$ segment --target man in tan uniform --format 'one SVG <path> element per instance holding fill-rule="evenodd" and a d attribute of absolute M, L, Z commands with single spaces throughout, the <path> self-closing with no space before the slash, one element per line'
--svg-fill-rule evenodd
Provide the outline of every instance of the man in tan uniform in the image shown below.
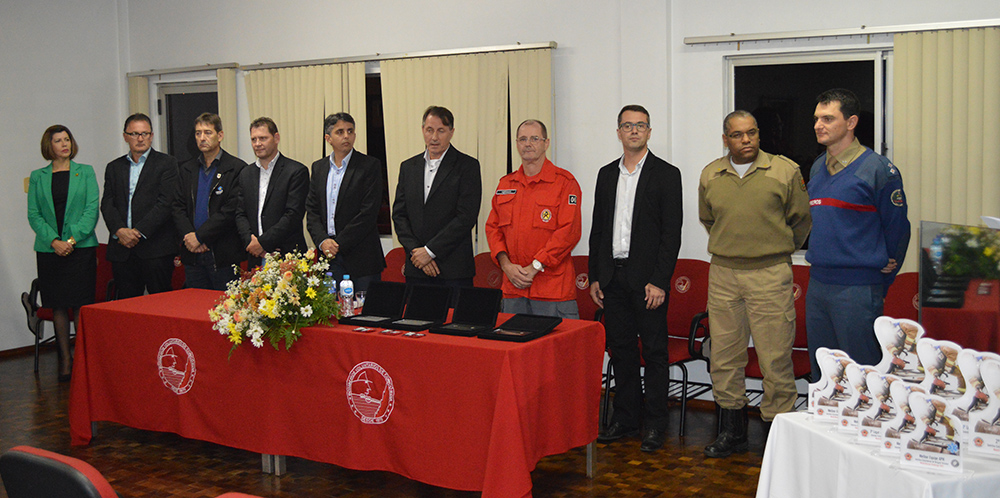
<path fill-rule="evenodd" d="M 747 346 L 752 335 L 763 376 L 764 397 L 761 406 L 762 419 L 768 424 L 776 414 L 793 410 L 796 394 L 791 353 L 795 333 L 795 315 L 792 282 L 791 254 L 803 244 L 810 230 L 809 198 L 798 166 L 787 158 L 759 151 L 759 132 L 755 118 L 748 111 L 731 112 L 724 120 L 723 142 L 730 153 L 705 167 L 699 181 L 699 219 L 709 232 L 708 250 L 712 255 L 709 279 L 708 312 L 712 339 L 711 372 L 714 398 L 721 408 L 721 428 L 717 439 L 704 449 L 708 457 L 725 457 L 748 448 L 744 367 L 748 362 Z"/>

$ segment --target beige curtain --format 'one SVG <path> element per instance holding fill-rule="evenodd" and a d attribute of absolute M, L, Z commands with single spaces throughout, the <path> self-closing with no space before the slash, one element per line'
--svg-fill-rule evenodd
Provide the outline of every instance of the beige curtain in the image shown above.
<path fill-rule="evenodd" d="M 307 165 L 326 154 L 326 145 L 323 139 L 323 121 L 326 115 L 348 109 L 355 119 L 358 132 L 357 148 L 363 152 L 366 148 L 364 103 L 365 96 L 363 63 L 350 63 L 247 71 L 245 75 L 248 104 L 251 120 L 264 116 L 270 117 L 277 124 L 281 141 L 279 147 L 281 153 Z"/>
<path fill-rule="evenodd" d="M 918 247 L 917 230 L 921 220 L 963 224 L 980 225 L 980 215 L 1000 216 L 1000 170 L 995 163 L 1000 154 L 1000 128 L 997 117 L 1000 113 L 1000 27 L 896 34 L 894 38 L 894 162 L 902 172 L 908 198 L 909 216 L 913 230 L 905 271 L 916 270 Z"/>
<path fill-rule="evenodd" d="M 128 77 L 129 93 L 129 114 L 142 113 L 150 115 L 149 98 L 149 86 L 147 77 L 140 76 Z"/>
<path fill-rule="evenodd" d="M 236 74 L 236 70 L 231 68 L 217 69 L 217 89 L 219 114 L 223 124 L 224 137 L 222 143 L 222 148 L 234 155 L 238 155 L 238 141 L 239 137 L 237 119 Z"/>
<path fill-rule="evenodd" d="M 551 49 L 504 52 L 382 61 L 381 70 L 390 198 L 394 200 L 400 162 L 424 150 L 421 123 L 422 112 L 430 105 L 445 106 L 455 114 L 455 134 L 452 141 L 454 147 L 478 159 L 481 165 L 483 195 L 475 237 L 477 253 L 489 251 L 483 227 L 490 211 L 491 194 L 506 171 L 507 153 L 511 149 L 515 169 L 519 164 L 519 157 L 507 139 L 508 130 L 529 117 L 542 120 L 549 128 L 550 137 L 555 133 L 552 118 Z M 540 87 L 542 96 L 532 96 Z"/>

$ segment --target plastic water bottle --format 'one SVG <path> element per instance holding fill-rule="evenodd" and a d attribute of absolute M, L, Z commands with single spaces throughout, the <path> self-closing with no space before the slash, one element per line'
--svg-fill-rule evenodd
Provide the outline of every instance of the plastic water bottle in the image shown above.
<path fill-rule="evenodd" d="M 939 234 L 934 237 L 929 249 L 929 258 L 935 271 L 939 276 L 942 272 L 943 266 L 943 253 L 945 245 L 950 241 L 949 237 L 943 234 Z"/>
<path fill-rule="evenodd" d="M 340 283 L 340 291 L 339 295 L 340 299 L 340 307 L 341 315 L 349 317 L 354 315 L 354 285 L 349 275 L 345 274 L 342 281 Z"/>

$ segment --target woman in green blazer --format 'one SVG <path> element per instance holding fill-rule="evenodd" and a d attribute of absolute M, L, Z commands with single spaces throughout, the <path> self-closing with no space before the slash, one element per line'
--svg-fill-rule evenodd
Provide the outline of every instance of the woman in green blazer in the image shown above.
<path fill-rule="evenodd" d="M 99 209 L 99 190 L 94 171 L 90 165 L 72 162 L 78 151 L 78 146 L 69 129 L 62 125 L 54 125 L 46 129 L 41 140 L 42 157 L 51 162 L 46 166 L 31 173 L 28 194 L 28 221 L 36 235 L 34 244 L 39 284 L 43 307 L 53 308 L 53 319 L 59 354 L 59 381 L 69 381 L 72 366 L 69 340 L 70 322 L 70 309 L 75 311 L 74 320 L 79 323 L 80 307 L 94 302 L 96 283 L 96 249 L 98 242 L 95 232 Z"/>

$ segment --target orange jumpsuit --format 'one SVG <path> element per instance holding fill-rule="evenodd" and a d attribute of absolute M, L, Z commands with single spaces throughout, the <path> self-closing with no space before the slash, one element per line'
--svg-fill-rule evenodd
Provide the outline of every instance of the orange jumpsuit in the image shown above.
<path fill-rule="evenodd" d="M 573 175 L 546 159 L 540 173 L 532 177 L 526 177 L 522 166 L 516 171 L 501 178 L 492 201 L 492 208 L 486 224 L 486 233 L 492 257 L 496 259 L 499 253 L 506 252 L 512 263 L 529 268 L 535 258 L 545 267 L 534 277 L 531 287 L 519 290 L 504 276 L 502 288 L 505 299 L 521 297 L 541 301 L 570 301 L 576 298 L 575 272 L 571 252 L 581 238 L 581 190 Z"/>

